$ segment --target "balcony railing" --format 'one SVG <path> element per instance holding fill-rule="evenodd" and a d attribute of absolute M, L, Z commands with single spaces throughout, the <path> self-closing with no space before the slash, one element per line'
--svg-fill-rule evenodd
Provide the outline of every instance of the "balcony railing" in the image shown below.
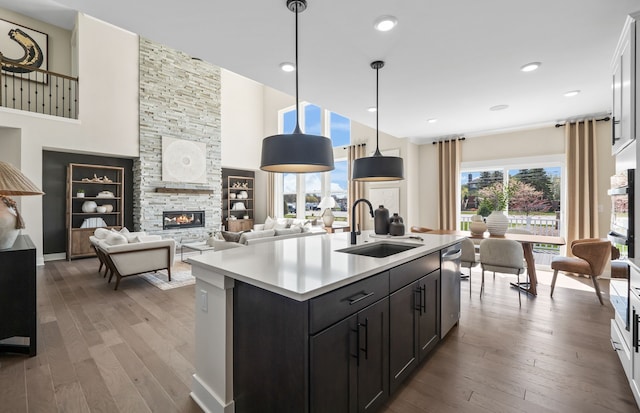
<path fill-rule="evenodd" d="M 15 63 L 0 54 L 0 106 L 19 110 L 74 119 L 78 118 L 78 78 Z"/>

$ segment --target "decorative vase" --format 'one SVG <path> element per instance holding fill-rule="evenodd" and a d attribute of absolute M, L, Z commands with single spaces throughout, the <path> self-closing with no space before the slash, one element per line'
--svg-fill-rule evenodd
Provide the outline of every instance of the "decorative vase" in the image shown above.
<path fill-rule="evenodd" d="M 501 211 L 494 211 L 487 217 L 486 222 L 489 233 L 493 236 L 504 236 L 507 230 L 509 223 L 508 217 Z"/>
<path fill-rule="evenodd" d="M 105 205 L 101 205 L 106 208 L 106 213 L 110 213 L 113 212 L 113 208 L 114 209 L 113 205 L 109 204 L 103 204 Z"/>
<path fill-rule="evenodd" d="M 20 230 L 16 228 L 17 212 L 12 208 L 8 207 L 5 203 L 0 200 L 0 250 L 10 248 L 13 246 L 16 239 L 19 234 Z"/>
<path fill-rule="evenodd" d="M 472 235 L 477 236 L 482 236 L 487 229 L 487 224 L 486 224 L 482 221 L 472 221 L 469 227 L 472 234 Z"/>
<path fill-rule="evenodd" d="M 97 206 L 96 202 L 94 201 L 85 201 L 82 205 L 82 211 L 86 213 L 91 213 L 96 212 Z"/>
<path fill-rule="evenodd" d="M 389 211 L 382 205 L 380 205 L 379 208 L 374 211 L 374 230 L 375 234 L 381 235 L 385 235 L 389 233 Z"/>
<path fill-rule="evenodd" d="M 106 213 L 107 208 L 103 206 L 99 206 L 96 208 L 96 212 L 101 213 Z"/>
<path fill-rule="evenodd" d="M 405 228 L 402 217 L 401 217 L 396 213 L 395 212 L 391 218 L 390 217 L 389 230 L 389 234 L 393 236 L 400 236 L 404 235 L 405 232 Z"/>
<path fill-rule="evenodd" d="M 76 194 L 77 198 L 83 198 L 85 197 L 85 193 L 83 192 L 79 192 Z"/>
<path fill-rule="evenodd" d="M 322 217 L 324 226 L 327 227 L 331 227 L 333 223 L 335 218 L 330 208 L 326 208 L 323 213 Z"/>

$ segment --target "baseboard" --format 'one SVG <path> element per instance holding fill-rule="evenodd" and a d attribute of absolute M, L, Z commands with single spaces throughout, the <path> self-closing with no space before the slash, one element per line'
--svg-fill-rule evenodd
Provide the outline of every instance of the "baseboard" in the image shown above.
<path fill-rule="evenodd" d="M 190 397 L 202 408 L 205 413 L 235 413 L 235 406 L 233 401 L 225 405 L 207 384 L 202 381 L 196 374 L 193 374 L 192 379 L 192 390 L 190 393 Z"/>
<path fill-rule="evenodd" d="M 66 253 L 54 253 L 52 254 L 44 254 L 43 257 L 43 262 L 54 261 L 61 260 L 65 260 L 66 258 Z"/>

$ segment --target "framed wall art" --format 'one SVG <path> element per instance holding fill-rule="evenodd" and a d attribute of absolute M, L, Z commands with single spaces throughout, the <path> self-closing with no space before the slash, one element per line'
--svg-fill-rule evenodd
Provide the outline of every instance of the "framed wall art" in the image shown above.
<path fill-rule="evenodd" d="M 207 183 L 206 158 L 206 143 L 179 139 L 167 137 L 162 137 L 162 180 L 170 182 L 203 183 Z"/>
<path fill-rule="evenodd" d="M 8 21 L 0 19 L 0 51 L 4 58 L 2 69 L 7 72 L 16 74 L 33 72 L 34 69 L 48 70 L 48 35 L 39 31 Z M 38 77 L 37 82 L 46 83 L 48 76 Z M 16 63 L 27 66 L 28 68 L 13 66 L 5 62 Z M 37 78 L 28 76 L 29 80 L 33 80 Z"/>

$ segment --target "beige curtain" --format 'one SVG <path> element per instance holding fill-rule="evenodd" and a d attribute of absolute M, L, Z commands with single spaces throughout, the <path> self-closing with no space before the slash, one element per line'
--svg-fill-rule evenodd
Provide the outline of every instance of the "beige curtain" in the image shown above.
<path fill-rule="evenodd" d="M 356 228 L 364 229 L 364 204 L 360 203 L 356 208 L 355 218 L 351 216 L 351 206 L 356 200 L 364 197 L 364 182 L 353 181 L 351 178 L 352 176 L 353 164 L 354 160 L 366 156 L 366 144 L 348 145 L 348 199 L 349 203 L 348 210 L 348 221 L 350 225 L 354 221 L 356 224 Z"/>
<path fill-rule="evenodd" d="M 566 123 L 565 128 L 565 139 L 567 174 L 567 203 L 566 212 L 567 234 L 567 245 L 570 245 L 571 241 L 578 239 L 599 237 L 598 222 L 597 165 L 596 119 L 572 123 Z"/>
<path fill-rule="evenodd" d="M 267 189 L 266 187 L 267 195 L 267 203 L 266 207 L 267 211 L 267 216 L 271 217 L 275 217 L 275 194 L 276 190 L 275 185 L 275 173 L 271 172 L 267 172 Z"/>
<path fill-rule="evenodd" d="M 459 138 L 454 140 L 442 141 L 436 143 L 438 148 L 439 170 L 439 189 L 438 228 L 446 230 L 457 230 L 456 214 L 457 208 L 457 193 L 460 165 L 461 152 Z"/>

